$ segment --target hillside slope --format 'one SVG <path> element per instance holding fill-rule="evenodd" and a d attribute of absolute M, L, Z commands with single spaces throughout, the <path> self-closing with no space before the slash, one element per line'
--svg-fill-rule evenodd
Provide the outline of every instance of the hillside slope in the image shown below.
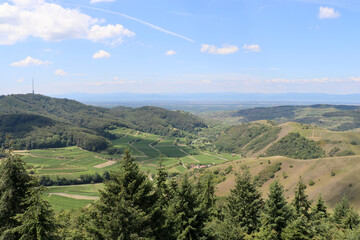
<path fill-rule="evenodd" d="M 233 171 L 227 175 L 225 181 L 217 185 L 216 195 L 221 196 L 226 196 L 230 193 L 230 189 L 235 185 L 235 173 L 241 170 L 242 166 L 246 165 L 254 177 L 262 170 L 268 166 L 268 162 L 274 164 L 281 161 L 281 170 L 275 173 L 275 178 L 272 178 L 263 184 L 261 188 L 263 193 L 263 197 L 267 197 L 269 190 L 269 185 L 277 177 L 284 186 L 285 192 L 285 197 L 291 202 L 294 196 L 294 191 L 298 180 L 301 177 L 307 185 L 306 193 L 309 195 L 310 199 L 316 200 L 319 194 L 321 194 L 328 206 L 333 208 L 337 202 L 345 195 L 356 209 L 360 211 L 360 202 L 357 200 L 360 199 L 360 176 L 358 173 L 360 169 L 360 155 L 355 156 L 324 158 L 312 160 L 299 160 L 283 157 L 270 157 L 257 159 L 253 158 L 234 161 L 211 167 L 209 171 L 219 170 L 220 173 L 226 171 L 231 164 Z M 308 184 L 311 180 L 315 183 L 311 186 Z"/>
<path fill-rule="evenodd" d="M 111 144 L 105 140 L 115 137 L 106 130 L 116 127 L 124 127 L 141 131 L 167 136 L 181 136 L 188 133 L 194 133 L 207 126 L 201 119 L 191 114 L 180 111 L 171 111 L 159 108 L 150 107 L 136 108 L 137 109 L 121 107 L 112 109 L 90 106 L 73 100 L 53 98 L 41 95 L 27 94 L 0 96 L 0 128 L 2 131 L 0 135 L 0 145 L 4 143 L 6 134 L 12 135 L 15 140 L 22 140 L 17 142 L 15 146 L 19 148 L 50 147 L 61 147 L 75 144 L 79 146 L 86 145 L 88 150 L 100 150 L 105 148 Z M 88 146 L 87 140 L 97 142 L 101 142 L 101 147 Z M 79 144 L 82 138 L 85 138 L 86 144 Z M 55 134 L 55 140 L 50 139 Z"/>
<path fill-rule="evenodd" d="M 260 121 L 231 126 L 219 134 L 213 142 L 216 150 L 220 152 L 241 154 L 243 157 L 270 156 L 275 156 L 277 155 L 303 159 L 316 158 L 327 156 L 347 156 L 360 154 L 360 132 L 354 131 L 333 131 L 325 129 L 312 125 L 293 122 L 289 122 L 277 125 L 272 122 Z"/>

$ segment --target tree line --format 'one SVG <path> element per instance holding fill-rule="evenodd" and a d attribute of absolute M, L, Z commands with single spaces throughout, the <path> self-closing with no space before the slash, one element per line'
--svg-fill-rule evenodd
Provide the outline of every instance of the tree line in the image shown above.
<path fill-rule="evenodd" d="M 109 180 L 104 182 L 104 190 L 100 191 L 100 199 L 88 207 L 77 211 L 54 213 L 48 202 L 42 199 L 44 189 L 39 183 L 38 179 L 26 172 L 25 165 L 21 158 L 7 151 L 0 167 L 0 239 L 129 239 L 215 239 L 237 239 L 241 240 L 256 239 L 290 240 L 297 239 L 360 239 L 359 216 L 344 197 L 331 214 L 321 197 L 313 204 L 306 194 L 306 186 L 300 178 L 296 188 L 294 200 L 289 204 L 284 197 L 284 189 L 277 179 L 272 183 L 267 199 L 263 199 L 259 190 L 247 168 L 236 175 L 236 183 L 229 196 L 222 202 L 217 201 L 213 179 L 213 175 L 209 172 L 191 177 L 184 175 L 179 178 L 170 178 L 161 163 L 152 182 L 145 173 L 141 171 L 128 151 L 125 152 L 123 160 L 118 169 L 109 173 Z"/>

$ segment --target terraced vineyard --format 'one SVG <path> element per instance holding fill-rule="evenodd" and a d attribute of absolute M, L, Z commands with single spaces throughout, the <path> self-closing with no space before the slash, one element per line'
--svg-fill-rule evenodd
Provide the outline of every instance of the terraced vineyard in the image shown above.
<path fill-rule="evenodd" d="M 181 138 L 167 137 L 142 132 L 124 128 L 118 128 L 110 131 L 119 137 L 111 142 L 117 148 L 123 150 L 127 148 L 129 149 L 142 170 L 151 174 L 155 174 L 161 159 L 167 171 L 172 174 L 179 174 L 187 171 L 191 171 L 193 167 L 202 166 L 207 167 L 238 159 L 240 155 L 222 154 L 221 155 L 209 152 L 202 152 L 189 146 L 185 145 L 185 139 Z M 23 159 L 27 164 L 28 171 L 42 177 L 48 177 L 52 180 L 63 178 L 76 180 L 84 176 L 97 174 L 101 175 L 105 172 L 116 168 L 122 158 L 121 154 L 108 155 L 105 151 L 97 153 L 84 150 L 78 147 L 69 147 L 37 150 L 17 151 L 18 154 L 23 155 Z M 57 186 L 49 187 L 48 191 L 45 195 L 46 199 L 50 201 L 56 210 L 75 208 L 86 205 L 94 201 L 102 184 L 81 184 L 83 185 Z"/>

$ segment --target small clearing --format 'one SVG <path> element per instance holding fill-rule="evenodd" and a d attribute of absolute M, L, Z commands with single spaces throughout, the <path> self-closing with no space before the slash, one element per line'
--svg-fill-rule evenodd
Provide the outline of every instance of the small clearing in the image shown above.
<path fill-rule="evenodd" d="M 95 168 L 99 168 L 99 169 L 107 167 L 112 165 L 116 163 L 116 161 L 110 161 L 112 160 L 108 161 L 104 163 L 103 163 L 93 166 Z"/>
<path fill-rule="evenodd" d="M 88 196 L 72 194 L 62 193 L 49 193 L 49 196 L 53 195 L 57 195 L 61 196 L 75 199 L 80 200 L 97 200 L 100 198 L 96 196 Z"/>

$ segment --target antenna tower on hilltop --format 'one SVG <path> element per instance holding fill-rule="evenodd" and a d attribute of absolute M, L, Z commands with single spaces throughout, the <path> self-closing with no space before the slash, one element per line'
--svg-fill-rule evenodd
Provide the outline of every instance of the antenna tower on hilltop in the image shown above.
<path fill-rule="evenodd" d="M 32 79 L 32 94 L 36 94 L 34 92 L 34 79 Z"/>

